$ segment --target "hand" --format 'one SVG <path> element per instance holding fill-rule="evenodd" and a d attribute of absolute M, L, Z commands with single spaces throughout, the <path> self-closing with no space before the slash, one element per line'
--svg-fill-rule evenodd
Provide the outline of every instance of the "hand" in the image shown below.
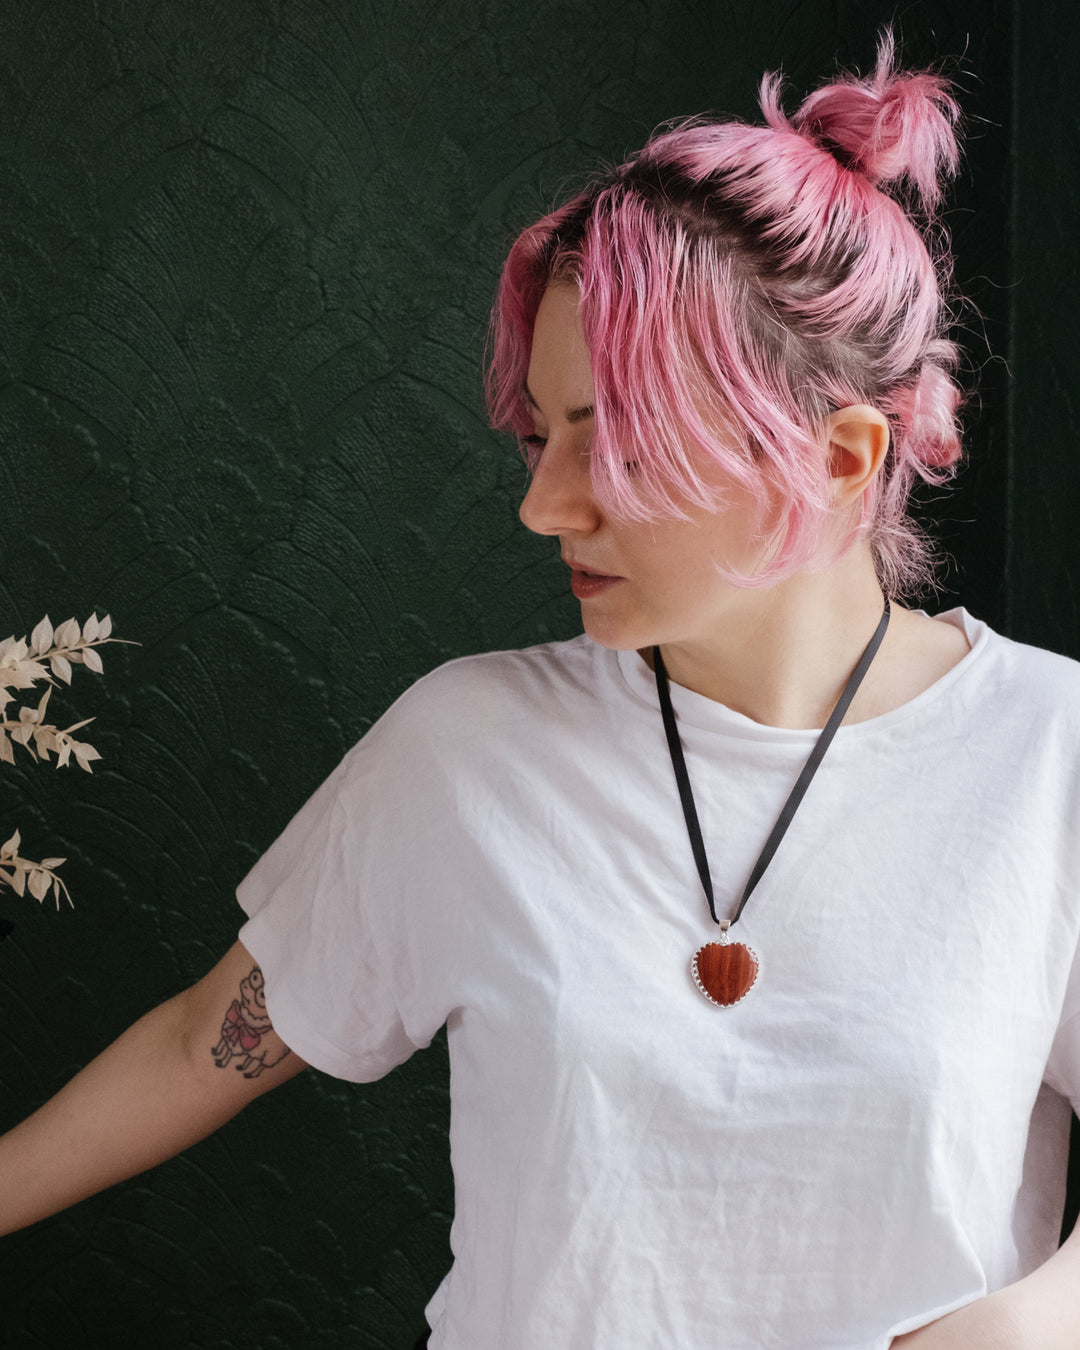
<path fill-rule="evenodd" d="M 1042 1350 L 1042 1343 L 1033 1336 L 1027 1322 L 1019 1313 L 1012 1292 L 1018 1286 L 1013 1286 L 984 1297 L 921 1328 L 893 1339 L 889 1350 Z"/>

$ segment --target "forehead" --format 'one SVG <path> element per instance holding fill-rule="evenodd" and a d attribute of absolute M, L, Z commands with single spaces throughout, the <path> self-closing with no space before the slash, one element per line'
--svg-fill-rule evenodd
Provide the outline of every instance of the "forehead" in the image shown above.
<path fill-rule="evenodd" d="M 558 283 L 548 287 L 541 300 L 534 325 L 527 383 L 524 392 L 527 401 L 542 415 L 564 417 L 571 421 L 581 420 L 591 413 L 594 395 L 591 363 L 581 324 L 578 287 L 570 284 Z"/>

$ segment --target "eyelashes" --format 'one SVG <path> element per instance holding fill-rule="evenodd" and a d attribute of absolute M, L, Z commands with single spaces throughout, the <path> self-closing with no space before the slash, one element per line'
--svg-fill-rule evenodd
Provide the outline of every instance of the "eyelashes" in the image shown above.
<path fill-rule="evenodd" d="M 547 439 L 536 434 L 519 437 L 519 451 L 529 472 L 534 472 L 539 462 L 547 443 Z M 640 463 L 636 459 L 623 462 L 623 470 L 628 477 L 636 477 L 640 470 Z"/>
<path fill-rule="evenodd" d="M 525 436 L 519 437 L 519 450 L 529 472 L 534 472 L 538 464 L 546 444 L 546 438 L 534 434 Z"/>

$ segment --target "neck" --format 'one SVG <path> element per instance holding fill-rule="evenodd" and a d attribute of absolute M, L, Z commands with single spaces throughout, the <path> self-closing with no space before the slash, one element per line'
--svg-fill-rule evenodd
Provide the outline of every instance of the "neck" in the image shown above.
<path fill-rule="evenodd" d="M 881 616 L 884 601 L 868 551 L 854 549 L 832 566 L 822 572 L 798 574 L 766 591 L 746 590 L 736 595 L 721 624 L 701 639 L 662 644 L 662 653 L 671 680 L 766 725 L 794 728 L 822 728 Z M 872 713 L 874 697 L 872 669 L 846 720 L 854 721 Z"/>

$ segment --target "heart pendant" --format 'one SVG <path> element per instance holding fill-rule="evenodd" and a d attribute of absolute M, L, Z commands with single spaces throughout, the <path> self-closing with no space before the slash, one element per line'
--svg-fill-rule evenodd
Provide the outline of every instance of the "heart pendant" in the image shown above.
<path fill-rule="evenodd" d="M 752 949 L 742 943 L 708 942 L 698 949 L 691 963 L 691 974 L 700 993 L 716 1006 L 729 1007 L 740 1001 L 754 985 L 759 972 L 759 961 Z"/>

